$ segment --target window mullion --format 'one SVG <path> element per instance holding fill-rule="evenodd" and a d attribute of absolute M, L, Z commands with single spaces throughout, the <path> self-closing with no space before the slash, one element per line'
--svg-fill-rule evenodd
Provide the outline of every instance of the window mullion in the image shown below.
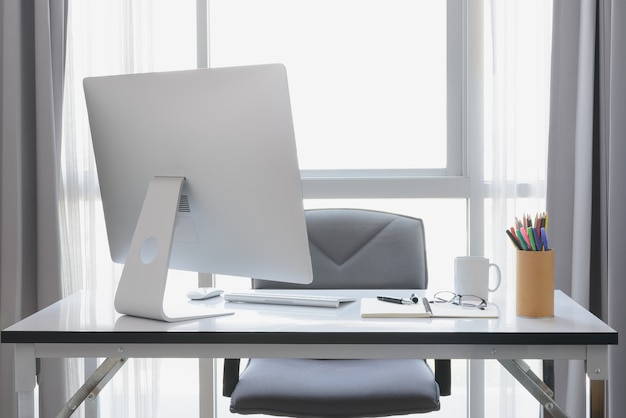
<path fill-rule="evenodd" d="M 210 65 L 208 43 L 209 37 L 208 33 L 209 27 L 209 0 L 196 0 L 196 22 L 197 56 L 197 68 L 208 68 Z"/>
<path fill-rule="evenodd" d="M 464 69 L 463 44 L 465 27 L 463 18 L 464 14 L 458 0 L 448 0 L 447 5 L 447 81 L 447 148 L 446 152 L 447 158 L 446 174 L 453 176 L 466 175 L 466 168 L 464 164 L 466 152 L 464 129 L 463 118 L 463 99 L 464 95 L 463 74 Z"/>

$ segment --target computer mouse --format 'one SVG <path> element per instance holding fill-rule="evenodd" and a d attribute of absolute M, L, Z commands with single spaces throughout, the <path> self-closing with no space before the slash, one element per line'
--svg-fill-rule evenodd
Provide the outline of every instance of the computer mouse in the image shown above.
<path fill-rule="evenodd" d="M 218 296 L 220 296 L 223 292 L 222 290 L 211 287 L 201 287 L 190 290 L 187 294 L 188 298 L 195 300 L 202 300 Z"/>

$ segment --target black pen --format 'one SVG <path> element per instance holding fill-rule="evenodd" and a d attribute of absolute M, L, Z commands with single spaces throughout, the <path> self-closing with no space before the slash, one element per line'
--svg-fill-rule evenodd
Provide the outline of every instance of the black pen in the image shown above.
<path fill-rule="evenodd" d="M 425 296 L 422 300 L 425 307 L 426 312 L 431 316 L 433 316 L 433 314 L 432 309 L 428 300 Z"/>
<path fill-rule="evenodd" d="M 404 299 L 399 298 L 395 298 L 382 296 L 378 296 L 377 299 L 381 301 L 399 304 L 414 304 L 412 301 Z"/>

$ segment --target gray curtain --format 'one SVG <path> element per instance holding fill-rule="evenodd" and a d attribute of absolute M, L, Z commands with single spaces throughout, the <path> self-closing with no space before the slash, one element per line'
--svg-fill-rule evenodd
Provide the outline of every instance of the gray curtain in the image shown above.
<path fill-rule="evenodd" d="M 554 0 L 554 22 L 548 169 L 547 206 L 550 216 L 550 240 L 555 252 L 555 286 L 564 291 L 620 332 L 626 328 L 626 305 L 623 300 L 626 284 L 622 277 L 626 267 L 626 224 L 622 219 L 626 209 L 626 79 L 626 3 L 621 0 Z M 585 417 L 584 364 L 580 361 L 557 361 L 555 381 L 556 399 L 572 417 Z M 608 413 L 615 418 L 626 416 L 626 397 L 621 393 L 626 382 L 626 351 L 621 344 L 610 349 L 609 362 Z"/>
<path fill-rule="evenodd" d="M 607 136 L 609 140 L 602 143 L 602 157 L 607 165 L 600 164 L 601 174 L 608 173 L 603 186 L 607 191 L 606 196 L 601 196 L 606 212 L 602 214 L 607 218 L 603 229 L 607 243 L 606 258 L 606 270 L 608 279 L 607 290 L 607 319 L 610 325 L 620 333 L 620 342 L 624 340 L 626 328 L 626 305 L 623 300 L 626 293 L 626 282 L 623 277 L 626 270 L 626 225 L 623 220 L 626 208 L 626 136 L 626 3 L 622 1 L 614 1 L 600 8 L 604 26 L 610 28 L 610 79 L 608 85 L 604 86 L 604 99 L 609 105 L 602 117 L 609 119 Z M 626 385 L 626 345 L 622 342 L 618 346 L 610 348 L 609 357 L 611 372 L 608 392 L 610 417 L 626 417 L 626 399 L 622 390 Z"/>
<path fill-rule="evenodd" d="M 63 91 L 67 0 L 3 0 L 0 11 L 2 23 L 2 42 L 1 69 L 2 73 L 1 154 L 1 214 L 0 281 L 0 324 L 3 329 L 30 314 L 60 299 L 62 295 L 60 246 L 58 214 L 58 193 L 60 174 L 61 115 Z M 40 365 L 40 406 L 42 417 L 55 416 L 65 402 L 64 362 L 60 360 L 45 360 Z M 0 378 L 2 417 L 16 416 L 16 400 L 13 381 L 13 347 L 1 344 Z"/>

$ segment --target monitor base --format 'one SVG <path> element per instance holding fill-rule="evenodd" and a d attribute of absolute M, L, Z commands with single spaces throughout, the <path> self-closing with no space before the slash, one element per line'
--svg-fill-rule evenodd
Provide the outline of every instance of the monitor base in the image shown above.
<path fill-rule="evenodd" d="M 232 314 L 231 311 L 210 309 L 200 306 L 184 306 L 184 309 L 167 309 L 163 306 L 176 218 L 184 177 L 154 177 L 149 185 L 132 240 L 115 297 L 115 308 L 119 313 L 139 317 L 169 322 L 173 322 Z"/>

